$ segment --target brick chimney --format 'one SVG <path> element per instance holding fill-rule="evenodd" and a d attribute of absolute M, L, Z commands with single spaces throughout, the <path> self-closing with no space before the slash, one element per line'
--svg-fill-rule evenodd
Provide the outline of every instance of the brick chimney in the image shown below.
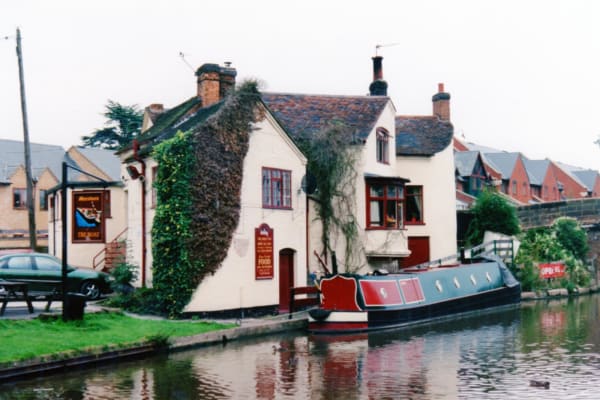
<path fill-rule="evenodd" d="M 224 68 L 216 64 L 211 64 L 207 63 L 202 65 L 196 72 L 197 80 L 197 96 L 201 98 L 203 107 L 209 106 L 222 100 L 235 86 L 235 78 L 237 74 L 236 70 L 230 66 L 230 63 L 225 63 Z"/>
<path fill-rule="evenodd" d="M 387 90 L 388 84 L 383 78 L 382 65 L 382 61 L 383 57 L 379 56 L 374 56 L 376 57 L 372 57 L 373 63 L 373 81 L 369 87 L 369 92 L 371 96 L 387 96 Z"/>
<path fill-rule="evenodd" d="M 450 94 L 444 91 L 444 84 L 439 82 L 438 87 L 438 92 L 432 97 L 433 107 L 433 115 L 438 117 L 441 121 L 450 121 Z"/>

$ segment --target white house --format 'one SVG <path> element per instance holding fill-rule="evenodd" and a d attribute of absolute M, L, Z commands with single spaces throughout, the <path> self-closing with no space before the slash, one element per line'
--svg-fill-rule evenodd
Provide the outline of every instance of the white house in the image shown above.
<path fill-rule="evenodd" d="M 452 143 L 453 127 L 450 121 L 450 95 L 444 91 L 443 84 L 439 84 L 438 93 L 433 96 L 433 114 L 429 116 L 396 116 L 396 166 L 398 171 L 411 178 L 405 189 L 405 227 L 408 238 L 408 246 L 411 252 L 410 257 L 402 261 L 402 266 L 409 266 L 454 255 L 457 251 L 456 238 L 457 232 L 455 196 L 454 156 Z"/>
<path fill-rule="evenodd" d="M 253 126 L 249 136 L 249 148 L 243 162 L 240 217 L 225 258 L 214 274 L 205 276 L 183 311 L 187 313 L 237 312 L 241 310 L 270 312 L 274 310 L 287 310 L 289 306 L 289 289 L 294 286 L 305 286 L 307 280 L 306 257 L 306 195 L 301 189 L 301 181 L 305 174 L 306 160 L 287 134 L 263 105 L 258 105 L 262 118 Z M 224 96 L 234 87 L 235 69 L 206 63 L 197 70 L 198 81 L 197 95 L 172 109 L 166 111 L 161 105 L 154 105 L 147 109 L 144 126 L 148 128 L 139 138 L 139 144 L 121 153 L 122 173 L 130 178 L 126 179 L 129 258 L 130 262 L 140 267 L 140 285 L 152 285 L 151 231 L 156 199 L 152 185 L 156 176 L 157 164 L 150 151 L 154 145 L 180 131 L 192 130 L 204 123 L 209 116 L 218 113 Z"/>

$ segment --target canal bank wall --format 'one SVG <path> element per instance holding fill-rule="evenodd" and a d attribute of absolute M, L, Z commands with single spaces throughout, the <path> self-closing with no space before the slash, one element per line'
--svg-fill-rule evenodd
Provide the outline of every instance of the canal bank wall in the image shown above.
<path fill-rule="evenodd" d="M 212 345 L 222 344 L 239 339 L 257 337 L 276 333 L 307 329 L 308 323 L 306 313 L 300 313 L 291 319 L 286 318 L 276 319 L 252 319 L 233 321 L 218 321 L 222 322 L 236 322 L 239 326 L 232 328 L 209 332 L 185 337 L 169 338 L 167 345 L 163 346 L 150 343 L 114 350 L 97 353 L 93 352 L 80 355 L 51 360 L 37 359 L 19 362 L 0 368 L 0 382 L 4 382 L 27 378 L 39 375 L 61 372 L 71 370 L 75 367 L 83 367 L 96 365 L 102 363 L 116 362 L 131 359 L 146 357 L 163 352 L 172 352 Z"/>

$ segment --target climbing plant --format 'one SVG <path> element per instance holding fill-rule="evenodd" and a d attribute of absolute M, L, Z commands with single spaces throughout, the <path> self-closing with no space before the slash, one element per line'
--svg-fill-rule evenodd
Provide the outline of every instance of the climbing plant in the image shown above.
<path fill-rule="evenodd" d="M 322 226 L 322 233 L 321 240 L 325 252 L 331 252 L 334 248 L 338 232 L 342 237 L 345 243 L 345 259 L 347 272 L 356 272 L 361 266 L 361 255 L 362 247 L 358 239 L 358 228 L 355 216 L 356 196 L 355 188 L 357 175 L 355 167 L 359 155 L 357 148 L 353 145 L 355 140 L 352 130 L 342 123 L 337 121 L 332 121 L 329 125 L 317 133 L 301 135 L 297 140 L 299 147 L 307 157 L 307 169 L 314 179 L 316 187 L 313 197 L 316 201 L 316 211 Z"/>
<path fill-rule="evenodd" d="M 260 96 L 256 82 L 246 82 L 223 102 L 218 111 L 187 133 L 180 132 L 155 147 L 153 156 L 158 163 L 157 179 L 155 185 L 157 192 L 157 207 L 152 229 L 153 265 L 153 284 L 165 312 L 171 316 L 178 316 L 190 299 L 192 294 L 206 274 L 215 272 L 225 258 L 239 220 L 241 188 L 243 173 L 243 161 L 248 149 L 251 124 L 262 117 L 259 106 Z"/>
<path fill-rule="evenodd" d="M 161 311 L 172 317 L 177 316 L 188 301 L 198 282 L 195 277 L 199 275 L 203 265 L 201 259 L 191 257 L 190 250 L 193 235 L 191 231 L 192 211 L 192 202 L 190 184 L 194 167 L 192 154 L 190 150 L 191 134 L 178 132 L 174 137 L 161 143 L 154 148 L 154 157 L 158 164 L 157 176 L 154 184 L 157 194 L 157 206 L 152 228 L 153 274 L 153 287 L 157 293 Z"/>

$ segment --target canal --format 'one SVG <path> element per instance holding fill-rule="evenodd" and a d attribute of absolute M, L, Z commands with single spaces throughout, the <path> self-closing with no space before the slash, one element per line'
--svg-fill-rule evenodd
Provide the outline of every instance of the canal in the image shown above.
<path fill-rule="evenodd" d="M 0 399 L 283 399 L 548 399 L 596 399 L 600 397 L 600 294 L 569 299 L 528 302 L 512 308 L 467 318 L 416 328 L 347 336 L 308 336 L 300 332 L 241 341 L 146 359 L 72 371 L 62 374 L 0 385 Z"/>

